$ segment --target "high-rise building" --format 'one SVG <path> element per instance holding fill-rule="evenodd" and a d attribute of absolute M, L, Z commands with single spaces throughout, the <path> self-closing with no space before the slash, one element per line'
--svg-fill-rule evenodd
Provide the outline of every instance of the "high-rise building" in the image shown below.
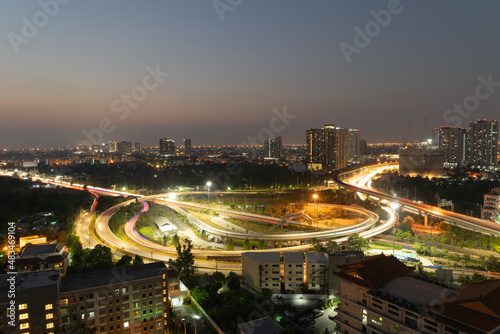
<path fill-rule="evenodd" d="M 141 152 L 143 148 L 142 146 L 142 142 L 136 142 L 134 146 L 134 150 L 137 152 Z"/>
<path fill-rule="evenodd" d="M 469 127 L 468 139 L 467 158 L 469 165 L 478 168 L 491 169 L 497 165 L 498 141 L 498 122 L 496 121 L 478 120 L 474 122 L 470 122 Z"/>
<path fill-rule="evenodd" d="M 113 141 L 109 141 L 107 144 L 108 150 L 108 152 L 112 153 L 117 151 L 117 145 L 118 141 L 114 140 Z"/>
<path fill-rule="evenodd" d="M 307 129 L 307 161 L 311 164 L 321 164 L 325 174 L 330 174 L 335 170 L 343 168 L 347 166 L 347 130 L 333 125 L 325 125 L 325 128 L 313 129 Z"/>
<path fill-rule="evenodd" d="M 159 141 L 159 154 L 165 156 L 175 156 L 176 154 L 176 146 L 174 140 L 163 137 Z"/>
<path fill-rule="evenodd" d="M 264 157 L 266 158 L 279 160 L 281 158 L 282 146 L 282 137 L 280 136 L 273 139 L 269 139 L 265 140 L 264 147 Z"/>
<path fill-rule="evenodd" d="M 460 167 L 464 165 L 466 159 L 467 139 L 466 128 L 452 128 L 448 126 L 444 126 L 434 130 L 434 134 L 435 133 L 433 141 L 434 141 L 434 145 L 444 150 L 444 167 Z"/>
<path fill-rule="evenodd" d="M 361 141 L 360 134 L 361 136 L 361 131 L 356 129 L 348 129 L 347 134 L 347 160 L 348 162 L 353 161 L 359 161 L 360 157 Z"/>
<path fill-rule="evenodd" d="M 127 141 L 118 141 L 116 145 L 116 151 L 120 153 L 128 153 L 132 151 L 132 143 Z"/>
<path fill-rule="evenodd" d="M 190 156 L 191 154 L 191 140 L 190 138 L 186 138 L 185 140 L 184 138 L 184 155 L 186 156 Z"/>
<path fill-rule="evenodd" d="M 302 290 L 304 282 L 304 262 L 303 257 L 301 252 L 284 252 L 284 289 L 293 293 L 300 293 Z"/>
<path fill-rule="evenodd" d="M 12 275 L 0 275 L 0 333 L 52 333 L 59 332 L 72 333 L 81 328 L 95 328 L 97 333 L 164 333 L 166 329 L 169 309 L 169 300 L 180 302 L 181 291 L 178 271 L 173 267 L 168 267 L 162 262 L 111 269 L 67 276 L 61 276 L 60 270 L 53 270 L 19 273 L 15 278 L 15 317 L 14 326 L 10 326 L 8 319 L 10 303 L 7 292 L 10 283 L 6 280 Z"/>

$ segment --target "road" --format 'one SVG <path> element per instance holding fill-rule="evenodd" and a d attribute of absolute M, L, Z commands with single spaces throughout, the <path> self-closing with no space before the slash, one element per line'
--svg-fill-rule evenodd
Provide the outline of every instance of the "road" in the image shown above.
<path fill-rule="evenodd" d="M 380 192 L 368 187 L 356 184 L 352 184 L 342 181 L 346 178 L 351 177 L 362 172 L 363 168 L 357 170 L 335 174 L 332 179 L 340 186 L 350 190 L 370 196 L 379 200 L 385 200 L 391 203 L 402 206 L 407 210 L 412 210 L 443 219 L 448 222 L 464 228 L 485 234 L 499 236 L 500 234 L 500 225 L 482 219 L 476 218 L 442 209 L 438 207 L 393 196 Z M 388 168 L 397 168 L 397 165 L 381 165 L 377 168 L 373 168 L 369 173 L 364 175 L 362 179 L 368 179 L 372 178 L 378 173 Z"/>

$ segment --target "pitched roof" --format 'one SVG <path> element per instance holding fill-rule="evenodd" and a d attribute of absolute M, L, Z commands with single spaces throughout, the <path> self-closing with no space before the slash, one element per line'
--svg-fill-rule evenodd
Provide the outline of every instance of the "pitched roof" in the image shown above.
<path fill-rule="evenodd" d="M 59 253 L 63 248 L 63 246 L 58 244 L 42 244 L 38 245 L 27 245 L 22 251 L 20 255 L 21 257 L 26 256 L 31 256 L 48 254 Z"/>
<path fill-rule="evenodd" d="M 444 323 L 448 323 L 451 326 L 458 329 L 463 329 L 469 332 L 489 332 L 495 329 L 500 323 L 500 280 L 494 280 L 476 283 L 471 283 L 458 290 L 451 296 L 438 303 L 434 306 L 430 306 L 431 313 Z"/>
<path fill-rule="evenodd" d="M 358 261 L 339 266 L 340 272 L 334 272 L 333 274 L 341 278 L 369 288 L 377 288 L 397 277 L 411 273 L 416 268 L 407 266 L 391 255 L 386 257 L 383 253 L 378 255 L 366 257 Z"/>
<path fill-rule="evenodd" d="M 263 318 L 252 321 L 245 323 L 239 324 L 238 327 L 241 333 L 248 334 L 258 333 L 261 334 L 273 334 L 282 333 L 283 329 L 279 324 L 270 317 Z"/>

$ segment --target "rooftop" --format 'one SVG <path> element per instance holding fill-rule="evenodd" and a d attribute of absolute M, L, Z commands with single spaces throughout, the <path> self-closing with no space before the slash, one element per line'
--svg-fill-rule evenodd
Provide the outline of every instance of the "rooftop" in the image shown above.
<path fill-rule="evenodd" d="M 477 283 L 471 283 L 454 292 L 453 296 L 442 301 L 430 307 L 431 313 L 440 321 L 462 331 L 469 333 L 477 333 L 492 332 L 500 325 L 500 280 L 493 280 Z"/>
<path fill-rule="evenodd" d="M 395 278 L 388 282 L 378 289 L 379 291 L 387 293 L 392 296 L 406 300 L 415 305 L 427 305 L 433 303 L 446 297 L 450 294 L 454 292 L 443 287 L 432 283 L 420 280 L 410 276 L 401 276 Z"/>
<path fill-rule="evenodd" d="M 284 255 L 284 262 L 287 263 L 302 263 L 304 262 L 303 257 L 301 252 L 285 252 Z"/>
<path fill-rule="evenodd" d="M 241 333 L 248 334 L 258 333 L 259 334 L 275 334 L 283 332 L 283 328 L 274 320 L 270 317 L 263 318 L 252 321 L 245 323 L 239 324 L 238 327 Z"/>
<path fill-rule="evenodd" d="M 20 257 L 29 256 L 45 255 L 48 254 L 60 253 L 63 248 L 65 248 L 61 245 L 57 244 L 41 244 L 39 245 L 28 245 L 24 248 L 20 254 Z"/>
<path fill-rule="evenodd" d="M 246 257 L 250 259 L 259 263 L 267 263 L 280 264 L 280 253 L 278 252 L 244 252 L 246 253 L 242 253 L 242 258 Z"/>
<path fill-rule="evenodd" d="M 61 281 L 61 292 L 66 292 L 79 290 L 102 286 L 104 286 L 149 278 L 162 275 L 161 269 L 168 269 L 164 262 L 156 262 L 142 265 L 129 266 L 81 274 L 68 276 L 63 277 Z M 172 267 L 171 271 L 178 271 Z"/>
<path fill-rule="evenodd" d="M 306 252 L 306 261 L 309 263 L 319 263 L 324 264 L 328 263 L 328 257 L 325 253 L 317 252 Z"/>
<path fill-rule="evenodd" d="M 378 288 L 390 281 L 398 277 L 406 275 L 414 271 L 415 268 L 407 266 L 393 256 L 385 256 L 383 253 L 378 255 L 366 257 L 358 261 L 339 266 L 337 267 L 342 271 L 333 274 L 339 277 L 369 288 Z"/>
<path fill-rule="evenodd" d="M 20 291 L 22 290 L 36 288 L 53 285 L 58 283 L 60 275 L 60 272 L 57 270 L 52 270 L 48 271 L 40 271 L 21 273 L 16 274 L 16 291 Z M 10 283 L 6 280 L 14 275 L 0 275 L 0 303 L 3 303 L 9 301 L 7 292 L 9 291 Z"/>

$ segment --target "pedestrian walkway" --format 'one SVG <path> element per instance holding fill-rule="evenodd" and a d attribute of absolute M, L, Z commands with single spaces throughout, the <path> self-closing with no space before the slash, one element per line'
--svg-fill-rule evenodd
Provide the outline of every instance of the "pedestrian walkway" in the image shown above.
<path fill-rule="evenodd" d="M 179 327 L 178 326 L 179 333 L 184 333 L 184 321 L 186 325 L 186 333 L 207 334 L 213 334 L 213 332 L 210 328 L 201 317 L 201 313 L 200 315 L 195 308 L 190 305 L 182 305 L 174 307 L 174 313 L 178 315 L 180 319 L 184 319 Z"/>

